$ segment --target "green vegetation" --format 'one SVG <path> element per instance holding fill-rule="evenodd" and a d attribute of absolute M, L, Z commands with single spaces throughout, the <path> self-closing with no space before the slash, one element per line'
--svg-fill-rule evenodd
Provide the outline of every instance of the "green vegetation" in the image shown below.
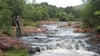
<path fill-rule="evenodd" d="M 23 26 L 31 26 L 38 27 L 39 23 L 37 20 L 37 22 L 29 21 L 25 21 L 27 22 L 23 22 Z"/>
<path fill-rule="evenodd" d="M 95 29 L 96 30 L 100 30 L 100 26 L 96 26 Z"/>
<path fill-rule="evenodd" d="M 7 52 L 7 56 L 28 56 L 28 54 L 27 50 L 23 49 L 25 50 L 19 49 L 12 49 L 14 50 L 10 50 Z"/>
<path fill-rule="evenodd" d="M 65 21 L 66 23 L 66 20 L 69 24 L 70 26 L 71 22 L 71 21 L 75 21 L 79 20 L 83 22 L 83 28 L 92 28 L 96 30 L 99 30 L 100 32 L 100 0 L 84 0 L 82 1 L 87 1 L 83 4 L 78 6 L 73 7 L 71 6 L 65 8 L 53 6 L 54 5 L 49 5 L 49 4 L 45 2 L 43 3 L 37 4 L 31 3 L 33 4 L 27 4 L 25 0 L 0 0 L 0 30 L 3 30 L 3 33 L 8 35 L 12 35 L 12 26 L 14 26 L 14 21 L 16 17 L 17 16 L 19 15 L 22 21 L 23 19 L 23 22 L 21 22 L 23 26 L 33 26 L 37 27 L 38 26 L 40 21 L 45 20 L 50 20 L 61 21 Z M 27 50 L 24 50 L 14 49 L 9 51 L 6 53 L 10 56 L 27 56 L 28 54 L 27 55 Z M 0 34 L 2 34 L 1 31 Z"/>
<path fill-rule="evenodd" d="M 28 4 L 27 5 L 26 0 L 0 0 L 0 34 L 2 34 L 1 31 L 2 30 L 4 34 L 11 35 L 9 36 L 13 35 L 13 26 L 15 26 L 15 20 L 16 16 L 20 16 L 21 23 L 23 23 L 20 25 L 25 26 L 33 26 L 37 27 L 39 25 L 40 21 L 47 20 L 62 21 L 66 21 L 64 22 L 68 21 L 70 25 L 71 20 L 72 21 L 75 21 L 79 19 L 80 17 L 80 11 L 75 9 L 75 8 L 71 6 L 65 8 L 59 7 L 61 8 L 51 5 L 49 5 L 49 4 L 45 2 L 40 4 L 36 4 L 32 3 L 33 4 Z M 7 50 L 7 55 L 10 56 L 28 56 L 28 54 L 27 50 L 17 49 L 12 49 L 8 51 Z"/>
<path fill-rule="evenodd" d="M 21 15 L 22 10 L 23 6 L 22 7 L 24 0 L 18 0 L 14 1 L 10 0 L 0 0 L 0 29 L 4 30 L 4 34 L 5 33 L 9 35 L 12 35 L 12 22 L 13 18 L 17 15 Z"/>
<path fill-rule="evenodd" d="M 5 33 L 9 35 L 12 35 L 12 25 L 14 25 L 14 21 L 17 15 L 18 15 L 24 20 L 23 25 L 26 26 L 37 26 L 39 23 L 37 21 L 47 20 L 51 20 L 64 21 L 74 21 L 79 20 L 83 21 L 83 24 L 84 28 L 96 28 L 97 26 L 97 29 L 99 25 L 100 27 L 100 22 L 99 24 L 100 20 L 100 0 L 81 0 L 84 1 L 84 4 L 72 7 L 73 6 L 65 7 L 67 8 L 58 7 L 51 5 L 49 5 L 49 4 L 45 2 L 38 4 L 35 3 L 34 5 L 34 2 L 30 4 L 27 4 L 25 0 L 0 0 L 0 30 L 1 28 L 4 32 L 2 33 Z"/>
<path fill-rule="evenodd" d="M 71 7 L 61 8 L 61 7 L 59 8 L 55 6 L 51 5 L 49 5 L 49 4 L 45 2 L 40 4 L 34 4 L 34 1 L 32 4 L 28 4 L 27 5 L 26 0 L 0 0 L 0 29 L 2 29 L 5 31 L 3 32 L 9 35 L 12 35 L 12 25 L 14 25 L 14 21 L 17 15 L 18 15 L 24 20 L 25 20 L 24 24 L 22 25 L 26 26 L 28 25 L 33 26 L 37 26 L 38 24 L 37 20 L 38 21 L 47 20 L 55 20 L 60 21 L 58 20 L 63 21 L 74 21 L 79 19 L 80 17 L 80 11 L 76 10 L 74 7 L 70 6 Z"/>
<path fill-rule="evenodd" d="M 100 0 L 87 0 L 86 4 L 85 2 L 86 5 L 84 9 L 82 10 L 82 14 L 83 18 L 82 16 L 83 19 L 82 19 L 84 23 L 85 28 L 99 28 L 100 24 L 100 12 L 99 14 L 100 8 Z"/>
<path fill-rule="evenodd" d="M 29 19 L 33 21 L 37 21 L 46 20 L 58 20 L 58 18 L 61 22 L 62 21 L 75 20 L 80 17 L 78 17 L 78 16 L 80 12 L 81 11 L 75 10 L 71 5 L 70 7 L 62 8 L 61 7 L 59 8 L 55 6 L 51 5 L 47 4 L 49 3 L 43 2 L 45 3 L 37 4 L 26 4 L 26 8 L 25 6 L 26 10 L 25 8 L 24 13 L 22 17 L 25 19 Z M 74 19 L 73 20 L 73 18 L 74 18 Z"/>
<path fill-rule="evenodd" d="M 28 51 L 25 49 L 12 49 L 10 50 L 9 50 L 5 52 L 2 52 L 0 49 L 0 56 L 29 56 Z"/>

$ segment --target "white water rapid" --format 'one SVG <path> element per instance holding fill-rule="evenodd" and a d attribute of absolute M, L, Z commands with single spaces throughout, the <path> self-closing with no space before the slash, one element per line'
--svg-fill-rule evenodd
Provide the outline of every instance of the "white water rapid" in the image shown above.
<path fill-rule="evenodd" d="M 74 33 L 72 28 L 71 27 L 67 27 L 63 28 L 59 26 L 63 24 L 54 24 L 52 25 L 43 25 L 44 28 L 46 28 L 48 33 L 44 33 L 32 36 L 24 37 L 21 38 L 22 41 L 26 43 L 30 44 L 30 46 L 34 47 L 32 48 L 37 47 L 39 47 L 41 51 L 42 52 L 37 52 L 31 56 L 100 56 L 100 55 L 97 54 L 97 53 L 90 51 L 88 51 L 88 47 L 91 45 L 88 45 L 86 41 L 89 35 L 90 34 L 80 33 Z M 53 34 L 49 33 L 50 32 L 51 32 L 52 30 Z"/>

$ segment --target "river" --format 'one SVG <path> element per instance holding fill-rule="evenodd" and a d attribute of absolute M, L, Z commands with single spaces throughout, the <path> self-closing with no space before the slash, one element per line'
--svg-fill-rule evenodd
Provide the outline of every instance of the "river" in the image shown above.
<path fill-rule="evenodd" d="M 37 47 L 40 48 L 40 52 L 33 53 L 31 56 L 100 56 L 100 55 L 92 51 L 88 50 L 91 45 L 88 44 L 87 41 L 92 35 L 91 34 L 81 33 L 74 33 L 73 30 L 75 30 L 71 27 L 60 27 L 65 23 L 56 23 L 58 24 L 43 25 L 41 26 L 46 29 L 48 30 L 44 33 L 41 33 L 35 34 L 32 36 L 22 37 L 21 39 L 23 42 L 28 44 L 33 48 Z"/>

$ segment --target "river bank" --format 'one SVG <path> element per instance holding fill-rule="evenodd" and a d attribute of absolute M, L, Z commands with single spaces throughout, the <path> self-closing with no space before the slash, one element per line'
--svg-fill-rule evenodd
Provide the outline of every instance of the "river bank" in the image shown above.
<path fill-rule="evenodd" d="M 0 53 L 4 53 L 0 55 L 3 56 L 7 56 L 6 52 L 9 52 L 10 49 L 12 52 L 12 48 L 24 50 L 22 49 L 26 49 L 29 50 L 29 46 L 21 41 L 20 42 L 19 37 L 16 37 L 16 27 L 13 27 L 13 35 L 11 36 L 6 35 L 8 34 L 3 33 L 3 30 L 0 30 Z M 21 26 L 22 37 L 23 36 L 31 36 L 37 33 L 42 33 L 46 30 L 40 27 L 26 26 Z M 40 22 L 41 26 L 43 24 L 50 24 L 55 23 L 51 21 L 47 22 L 49 21 L 44 21 Z M 15 54 L 16 55 L 19 53 Z M 23 52 L 23 51 L 22 50 L 22 52 Z M 16 52 L 15 51 L 15 53 L 16 53 Z M 28 52 L 27 51 L 27 53 L 28 53 Z M 20 50 L 19 50 L 19 51 L 20 51 Z"/>

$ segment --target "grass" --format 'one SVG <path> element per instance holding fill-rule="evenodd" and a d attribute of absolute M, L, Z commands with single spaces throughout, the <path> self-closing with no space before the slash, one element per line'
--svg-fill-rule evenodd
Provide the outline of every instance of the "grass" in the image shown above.
<path fill-rule="evenodd" d="M 39 24 L 38 20 L 37 22 L 29 21 L 25 21 L 23 24 L 23 26 L 32 26 L 37 27 Z"/>
<path fill-rule="evenodd" d="M 28 56 L 28 51 L 25 49 L 21 50 L 23 49 L 15 49 L 7 51 L 7 56 Z"/>

